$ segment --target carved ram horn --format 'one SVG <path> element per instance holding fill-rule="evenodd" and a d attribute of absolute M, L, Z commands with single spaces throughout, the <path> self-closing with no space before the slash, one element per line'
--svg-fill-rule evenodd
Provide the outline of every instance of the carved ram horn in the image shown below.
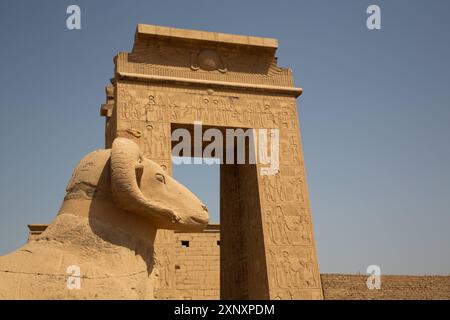
<path fill-rule="evenodd" d="M 174 223 L 178 222 L 179 218 L 171 210 L 152 204 L 150 200 L 145 197 L 141 191 L 138 184 L 138 175 L 142 174 L 143 167 L 141 163 L 142 157 L 139 150 L 139 146 L 134 142 L 125 138 L 116 138 L 112 144 L 110 165 L 111 173 L 111 189 L 115 203 L 124 210 L 141 214 L 149 218 L 165 222 L 170 221 Z"/>

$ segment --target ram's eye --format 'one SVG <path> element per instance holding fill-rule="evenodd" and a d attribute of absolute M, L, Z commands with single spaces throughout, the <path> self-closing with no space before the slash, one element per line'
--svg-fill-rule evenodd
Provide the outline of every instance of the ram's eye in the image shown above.
<path fill-rule="evenodd" d="M 165 184 L 166 182 L 165 177 L 164 175 L 160 173 L 156 173 L 156 175 L 155 175 L 157 180 L 160 181 L 160 182 Z"/>

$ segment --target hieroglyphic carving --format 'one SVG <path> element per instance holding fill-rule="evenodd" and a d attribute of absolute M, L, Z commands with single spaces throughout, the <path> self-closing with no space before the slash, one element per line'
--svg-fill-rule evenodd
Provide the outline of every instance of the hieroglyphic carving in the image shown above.
<path fill-rule="evenodd" d="M 299 156 L 300 152 L 299 151 L 299 147 L 296 141 L 295 140 L 294 136 L 290 136 L 289 139 L 289 153 L 293 164 L 299 164 L 300 162 Z"/>
<path fill-rule="evenodd" d="M 158 284 L 158 288 L 162 289 L 173 288 L 174 286 L 174 275 L 172 271 L 174 264 L 172 260 L 172 255 L 169 248 L 163 247 L 158 253 L 155 258 L 156 262 L 155 265 L 156 265 Z"/>
<path fill-rule="evenodd" d="M 232 128 L 254 128 L 279 129 L 280 144 L 278 149 L 280 153 L 279 172 L 268 177 L 255 174 L 260 165 L 245 167 L 221 166 L 221 203 L 226 205 L 221 209 L 223 234 L 221 240 L 221 268 L 227 271 L 222 288 L 230 288 L 223 297 L 248 298 L 280 298 L 287 299 L 310 298 L 321 298 L 321 293 L 315 254 L 312 224 L 304 170 L 295 98 L 302 91 L 288 89 L 294 87 L 292 72 L 288 69 L 278 67 L 275 55 L 276 42 L 252 37 L 236 38 L 240 41 L 238 46 L 231 34 L 219 41 L 221 34 L 198 33 L 194 31 L 174 32 L 179 36 L 174 36 L 169 29 L 150 26 L 138 31 L 132 53 L 119 53 L 115 60 L 116 65 L 114 86 L 115 102 L 111 122 L 116 120 L 114 134 L 131 134 L 129 129 L 141 132 L 139 143 L 145 154 L 171 171 L 171 129 L 201 121 L 206 126 Z M 161 268 L 158 295 L 161 299 L 176 296 L 176 287 L 182 272 Z M 159 264 L 174 264 L 175 251 L 158 249 Z M 163 232 L 159 235 L 160 241 L 165 241 Z M 181 40 L 186 36 L 189 41 Z"/>
<path fill-rule="evenodd" d="M 145 110 L 145 121 L 148 122 L 158 121 L 160 122 L 167 121 L 167 114 L 166 116 L 168 106 L 170 106 L 170 102 L 166 102 L 165 100 L 160 98 L 160 96 L 153 93 L 148 95 L 148 100 L 143 109 Z"/>
<path fill-rule="evenodd" d="M 267 202 L 273 202 L 271 203 L 286 201 L 296 201 L 305 202 L 305 196 L 303 188 L 303 179 L 301 175 L 285 175 L 282 168 L 277 174 L 273 175 L 266 175 L 261 177 L 261 186 L 262 192 L 264 196 L 263 200 Z"/>
<path fill-rule="evenodd" d="M 175 233 L 171 230 L 158 229 L 155 241 L 155 253 L 154 251 L 155 262 L 156 294 L 155 298 L 160 299 L 172 299 L 177 297 L 173 292 L 175 281 L 173 272 L 174 258 L 174 249 L 173 244 L 175 241 Z"/>
<path fill-rule="evenodd" d="M 295 106 L 281 98 L 259 98 L 249 95 L 233 95 L 215 92 L 214 90 L 190 90 L 178 91 L 162 86 L 157 89 L 147 90 L 145 99 L 136 95 L 131 96 L 129 92 L 123 95 L 120 111 L 119 118 L 127 120 L 144 120 L 148 122 L 154 121 L 178 123 L 190 123 L 194 121 L 201 121 L 206 124 L 219 124 L 223 126 L 258 128 L 288 128 L 296 133 L 296 119 Z M 298 145 L 295 141 L 290 141 L 287 150 L 295 150 Z"/>
<path fill-rule="evenodd" d="M 301 150 L 301 145 L 298 138 L 298 131 L 282 130 L 280 134 L 280 162 L 285 165 L 292 165 L 300 167 L 303 167 L 303 162 Z"/>
<path fill-rule="evenodd" d="M 303 214 L 298 215 L 286 215 L 281 205 L 278 205 L 265 210 L 265 215 L 266 227 L 268 231 L 269 237 L 268 236 L 269 243 L 281 245 L 281 244 L 300 245 L 312 244 L 312 237 L 310 231 L 310 222 L 307 215 Z"/>
<path fill-rule="evenodd" d="M 289 190 L 288 195 L 293 198 L 292 199 L 292 200 L 304 202 L 305 201 L 305 197 L 303 189 L 303 181 L 301 177 L 297 177 L 293 176 L 295 177 L 289 177 L 285 180 L 287 180 L 287 184 L 286 188 Z"/>
<path fill-rule="evenodd" d="M 139 120 L 141 117 L 141 110 L 137 100 L 134 96 L 127 92 L 124 92 L 121 96 L 121 98 L 118 111 L 119 113 L 119 119 L 122 120 Z"/>
<path fill-rule="evenodd" d="M 281 68 L 277 66 L 277 59 L 269 53 L 259 54 L 248 52 L 244 52 L 222 48 L 204 46 L 200 49 L 194 45 L 189 45 L 177 47 L 163 41 L 139 41 L 135 46 L 132 54 L 122 52 L 118 54 L 116 63 L 118 72 L 129 72 L 145 74 L 152 74 L 166 76 L 179 76 L 188 78 L 263 84 L 274 84 L 282 86 L 293 86 L 292 71 L 287 68 Z"/>
<path fill-rule="evenodd" d="M 168 146 L 169 137 L 168 136 L 169 133 L 165 125 L 160 123 L 154 122 L 149 123 L 145 123 L 145 128 L 143 132 L 144 138 L 142 142 L 143 146 L 144 153 L 147 157 L 156 159 L 167 158 Z"/>
<path fill-rule="evenodd" d="M 295 106 L 290 98 L 231 93 L 215 90 L 208 90 L 171 88 L 161 85 L 144 86 L 139 84 L 122 83 L 122 87 L 128 87 L 127 91 L 133 93 L 134 99 L 143 111 L 138 122 L 143 135 L 142 146 L 148 157 L 167 161 L 170 168 L 170 123 L 190 124 L 197 120 L 201 121 L 206 125 L 232 127 L 267 128 L 280 128 L 280 149 L 281 165 L 278 174 L 267 176 L 258 176 L 265 244 L 277 254 L 272 266 L 267 260 L 269 273 L 276 280 L 270 280 L 270 290 L 278 290 L 283 297 L 295 299 L 311 297 L 320 298 L 320 286 L 313 274 L 319 272 L 314 269 L 314 263 L 307 259 L 305 251 L 297 251 L 299 247 L 313 251 L 314 243 L 309 208 L 305 186 L 304 170 L 301 155 L 301 145 L 299 140 Z M 222 260 L 222 268 L 235 270 L 236 276 L 232 278 L 233 284 L 241 290 L 242 298 L 250 294 L 247 284 L 252 278 L 247 276 L 249 268 L 254 262 L 249 254 L 243 254 L 235 259 Z M 229 237 L 238 239 L 240 234 L 249 234 L 248 228 L 254 229 L 258 226 L 250 223 L 226 230 L 233 230 L 237 234 L 228 233 Z M 166 287 L 173 284 L 161 279 L 161 296 L 170 297 L 174 288 Z M 245 248 L 248 244 L 243 238 L 233 245 Z M 227 210 L 239 212 L 252 212 L 252 209 L 246 210 L 227 207 Z M 277 253 L 279 247 L 286 248 L 287 254 Z M 251 269 L 253 274 L 262 267 L 254 265 Z M 239 218 L 249 222 L 254 221 L 245 215 Z M 232 250 L 222 252 L 227 256 L 234 255 Z M 156 140 L 167 141 L 167 144 L 157 144 Z M 289 285 L 286 278 L 295 278 Z M 137 123 L 134 119 L 131 124 Z"/>
<path fill-rule="evenodd" d="M 274 271 L 273 276 L 268 280 L 277 288 L 289 289 L 308 288 L 319 288 L 319 281 L 315 267 L 314 261 L 311 248 L 303 248 L 299 249 L 295 248 L 283 247 L 275 248 L 271 247 L 269 250 L 269 265 Z"/>
<path fill-rule="evenodd" d="M 295 104 L 283 104 L 282 102 L 281 110 L 278 114 L 278 121 L 280 129 L 295 130 L 297 129 L 297 116 L 295 108 Z"/>

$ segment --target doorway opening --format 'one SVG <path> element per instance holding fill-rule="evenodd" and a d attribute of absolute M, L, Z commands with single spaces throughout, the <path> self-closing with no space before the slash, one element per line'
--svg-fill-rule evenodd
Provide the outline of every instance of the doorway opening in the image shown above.
<path fill-rule="evenodd" d="M 191 151 L 188 155 L 190 159 L 189 164 L 182 165 L 178 164 L 172 166 L 173 176 L 198 195 L 200 199 L 210 206 L 210 222 L 214 219 L 220 221 L 220 263 L 220 299 L 269 299 L 269 290 L 263 230 L 263 225 L 259 194 L 258 169 L 256 164 L 250 164 L 248 160 L 243 164 L 238 164 L 236 148 L 229 150 L 224 147 L 222 151 L 224 160 L 228 151 L 232 153 L 236 160 L 232 163 L 222 164 L 218 161 L 214 164 L 196 164 L 194 159 L 191 155 L 204 155 L 203 151 L 210 143 L 202 141 L 200 154 L 195 152 L 194 139 L 190 139 Z M 172 124 L 171 131 L 181 128 L 187 130 L 194 138 L 194 126 L 190 124 Z M 246 139 L 244 145 L 246 158 L 248 158 L 250 147 L 250 140 Z M 227 127 L 213 127 L 224 133 Z M 203 126 L 202 136 L 211 127 Z M 184 154 L 172 155 L 172 163 L 175 157 L 184 157 Z M 172 141 L 172 151 L 176 145 L 178 141 Z M 209 180 L 210 178 L 211 186 L 208 191 Z M 218 208 L 218 215 L 213 212 Z M 233 145 L 238 147 L 238 142 Z M 240 128 L 228 128 L 236 130 Z"/>
<path fill-rule="evenodd" d="M 220 224 L 220 164 L 217 163 L 213 164 L 208 164 L 204 163 L 195 165 L 191 164 L 187 164 L 187 157 L 172 157 L 172 174 L 174 178 L 185 186 L 190 190 L 207 206 L 209 214 L 209 223 Z"/>

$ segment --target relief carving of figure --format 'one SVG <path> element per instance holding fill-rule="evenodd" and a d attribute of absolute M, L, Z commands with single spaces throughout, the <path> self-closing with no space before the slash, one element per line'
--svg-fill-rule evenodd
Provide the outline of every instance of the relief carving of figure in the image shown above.
<path fill-rule="evenodd" d="M 280 201 L 284 201 L 286 197 L 285 184 L 281 182 L 281 177 L 280 173 L 277 173 L 275 176 L 275 184 L 277 192 L 278 197 Z"/>
<path fill-rule="evenodd" d="M 160 103 L 162 100 L 160 97 L 159 102 L 156 98 L 152 93 L 151 95 L 149 95 L 148 101 L 144 108 L 146 117 L 145 116 L 147 122 L 156 121 L 162 121 L 164 117 L 162 104 L 161 106 Z"/>
<path fill-rule="evenodd" d="M 173 288 L 174 286 L 173 279 L 173 275 L 171 272 L 171 270 L 173 266 L 170 255 L 167 248 L 164 248 L 161 253 L 157 256 L 157 264 L 158 266 L 160 286 L 163 288 Z"/>
<path fill-rule="evenodd" d="M 288 184 L 290 192 L 289 193 L 293 201 L 294 200 L 299 201 L 303 201 L 305 200 L 304 195 L 302 189 L 303 185 L 303 181 L 301 177 L 293 177 L 288 180 Z"/>
<path fill-rule="evenodd" d="M 139 120 L 140 116 L 140 109 L 137 102 L 134 98 L 134 97 L 129 94 L 125 94 L 122 102 L 119 109 L 119 116 L 121 119 L 128 120 Z"/>
<path fill-rule="evenodd" d="M 262 175 L 262 180 L 263 184 L 264 192 L 266 200 L 267 201 L 275 202 L 277 193 L 276 185 L 271 181 L 270 176 L 264 175 L 263 177 Z"/>
<path fill-rule="evenodd" d="M 276 244 L 285 244 L 289 242 L 289 240 L 288 236 L 286 232 L 287 224 L 281 206 L 277 206 L 274 213 L 269 217 L 270 224 L 269 227 L 270 233 L 270 237 L 273 243 Z"/>
<path fill-rule="evenodd" d="M 292 163 L 296 164 L 300 163 L 299 156 L 299 149 L 297 144 L 293 136 L 290 136 L 289 139 L 289 153 L 291 157 Z"/>

